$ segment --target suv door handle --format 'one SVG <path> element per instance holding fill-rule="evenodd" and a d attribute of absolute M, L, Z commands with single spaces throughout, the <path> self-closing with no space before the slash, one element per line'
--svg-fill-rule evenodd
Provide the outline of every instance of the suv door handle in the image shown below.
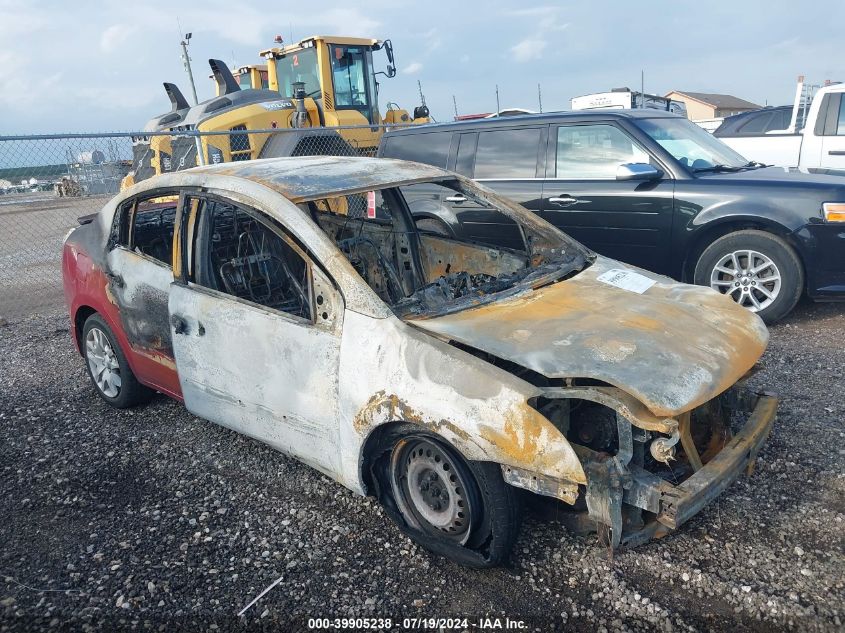
<path fill-rule="evenodd" d="M 831 150 L 827 153 L 830 155 L 836 155 L 840 156 L 845 155 L 845 150 Z"/>
<path fill-rule="evenodd" d="M 579 202 L 577 198 L 569 196 L 562 196 L 560 197 L 552 197 L 548 199 L 549 203 L 563 205 L 570 205 Z"/>
<path fill-rule="evenodd" d="M 464 195 L 460 194 L 456 194 L 458 195 L 449 196 L 444 199 L 448 202 L 457 203 L 462 203 L 467 201 L 467 199 Z"/>

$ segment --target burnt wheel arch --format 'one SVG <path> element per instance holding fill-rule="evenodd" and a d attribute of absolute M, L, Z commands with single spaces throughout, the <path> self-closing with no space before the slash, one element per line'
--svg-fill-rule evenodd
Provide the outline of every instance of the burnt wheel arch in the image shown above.
<path fill-rule="evenodd" d="M 377 498 L 387 514 L 400 530 L 422 547 L 436 554 L 444 556 L 461 565 L 473 568 L 488 568 L 503 564 L 507 559 L 517 538 L 521 521 L 522 496 L 521 491 L 505 483 L 501 473 L 501 467 L 497 463 L 472 461 L 465 458 L 461 452 L 443 437 L 420 425 L 403 422 L 392 422 L 381 425 L 371 433 L 364 445 L 364 478 L 368 493 Z M 389 483 L 389 471 L 393 449 L 408 437 L 421 437 L 434 440 L 457 459 L 461 460 L 472 477 L 480 500 L 480 516 L 477 520 L 477 528 L 464 547 L 445 540 L 431 537 L 409 525 L 405 520 Z"/>

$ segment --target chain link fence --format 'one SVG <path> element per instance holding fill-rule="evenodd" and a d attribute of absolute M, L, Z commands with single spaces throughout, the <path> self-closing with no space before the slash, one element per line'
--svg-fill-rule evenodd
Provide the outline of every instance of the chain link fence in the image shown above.
<path fill-rule="evenodd" d="M 150 132 L 21 136 L 0 136 L 0 319 L 10 320 L 62 305 L 61 250 L 63 237 L 78 224 L 78 217 L 96 212 L 125 185 L 152 177 L 156 174 L 177 171 L 204 164 L 283 156 L 328 155 L 373 156 L 385 128 L 371 127 L 280 129 L 248 131 L 241 126 L 226 132 L 200 133 L 193 131 L 154 133 Z"/>

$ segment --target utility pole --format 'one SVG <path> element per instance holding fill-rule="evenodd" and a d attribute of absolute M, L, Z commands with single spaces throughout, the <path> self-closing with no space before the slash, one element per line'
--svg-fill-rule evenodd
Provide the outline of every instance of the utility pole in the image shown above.
<path fill-rule="evenodd" d="M 641 106 L 645 108 L 645 100 L 644 79 L 644 70 L 641 70 Z"/>
<path fill-rule="evenodd" d="M 541 86 L 539 82 L 538 85 L 538 94 L 539 112 L 541 113 L 543 112 Z"/>
<path fill-rule="evenodd" d="M 455 95 L 453 93 L 453 104 L 456 120 L 459 115 L 458 114 L 458 110 L 457 106 L 456 99 Z"/>
<path fill-rule="evenodd" d="M 500 106 L 499 93 L 499 89 L 497 83 L 496 85 L 496 100 L 497 108 L 496 113 L 498 114 L 501 110 Z"/>
<path fill-rule="evenodd" d="M 190 32 L 185 34 L 184 38 L 180 43 L 182 50 L 182 61 L 189 78 L 195 105 L 198 104 L 198 99 L 191 66 L 191 60 L 187 48 L 192 35 Z"/>

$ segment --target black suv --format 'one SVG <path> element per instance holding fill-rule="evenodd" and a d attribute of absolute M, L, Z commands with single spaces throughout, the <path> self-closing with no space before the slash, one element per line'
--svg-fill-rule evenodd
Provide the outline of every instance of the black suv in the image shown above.
<path fill-rule="evenodd" d="M 675 115 L 652 110 L 618 110 L 531 115 L 409 127 L 385 134 L 377 155 L 421 162 L 449 169 L 473 178 L 521 204 L 601 254 L 684 281 L 711 286 L 773 322 L 791 310 L 803 292 L 813 299 L 845 298 L 845 171 L 812 174 L 751 163 L 695 124 Z M 420 228 L 519 249 L 523 237 L 505 218 L 430 184 L 407 188 L 405 194 Z"/>

